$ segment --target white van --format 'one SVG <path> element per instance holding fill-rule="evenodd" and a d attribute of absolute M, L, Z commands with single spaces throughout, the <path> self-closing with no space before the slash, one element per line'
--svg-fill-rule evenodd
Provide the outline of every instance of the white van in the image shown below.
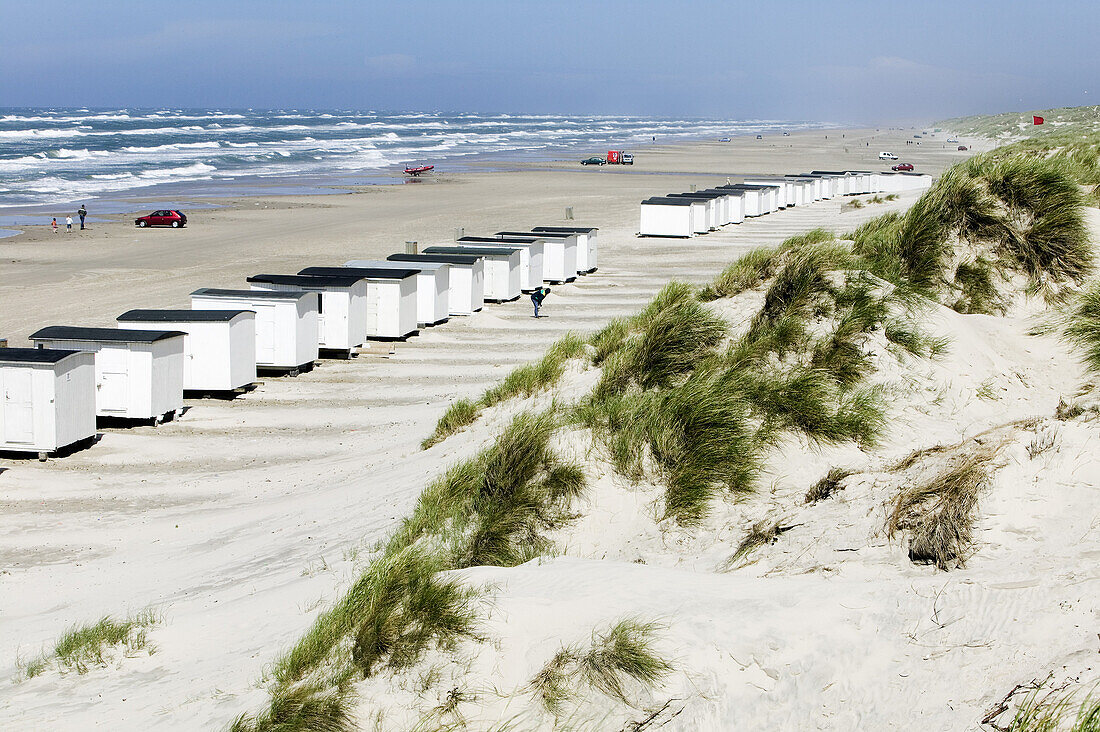
<path fill-rule="evenodd" d="M 881 160 L 898 160 L 898 156 L 891 152 L 879 152 L 878 157 Z"/>

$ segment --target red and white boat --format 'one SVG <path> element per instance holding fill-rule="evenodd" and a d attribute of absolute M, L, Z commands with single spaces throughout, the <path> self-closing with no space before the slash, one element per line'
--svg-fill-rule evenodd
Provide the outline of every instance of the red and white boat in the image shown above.
<path fill-rule="evenodd" d="M 431 171 L 434 169 L 434 165 L 426 165 L 416 166 L 409 164 L 407 164 L 404 169 L 405 174 L 413 176 L 418 176 L 423 173 Z"/>

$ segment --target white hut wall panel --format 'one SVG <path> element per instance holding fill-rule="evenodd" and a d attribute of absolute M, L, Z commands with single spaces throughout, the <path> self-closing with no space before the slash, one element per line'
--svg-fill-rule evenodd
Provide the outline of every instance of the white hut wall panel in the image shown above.
<path fill-rule="evenodd" d="M 229 296 L 192 294 L 192 310 L 216 310 L 231 307 L 243 307 L 255 312 L 254 330 L 255 334 L 254 352 L 257 367 L 278 369 L 293 369 L 317 360 L 319 345 L 317 310 L 318 297 L 316 293 L 303 293 L 303 297 L 280 299 L 249 299 L 247 295 Z"/>
<path fill-rule="evenodd" d="M 746 197 L 743 195 L 735 195 L 731 197 L 732 206 L 731 223 L 739 224 L 744 222 L 746 214 Z"/>
<path fill-rule="evenodd" d="M 565 260 L 564 267 L 565 281 L 574 280 L 581 270 L 581 266 L 579 262 L 581 256 L 580 252 L 581 248 L 579 236 L 574 235 L 569 237 L 565 240 L 564 253 Z"/>
<path fill-rule="evenodd" d="M 184 389 L 191 391 L 229 391 L 252 384 L 256 378 L 256 357 L 255 312 L 242 312 L 229 320 L 209 322 L 177 321 L 157 320 L 155 326 L 184 332 Z M 118 326 L 122 329 L 142 330 L 152 327 L 152 322 L 145 320 L 120 320 Z"/>
<path fill-rule="evenodd" d="M 52 349 L 91 351 L 95 354 L 96 416 L 132 419 L 151 419 L 183 408 L 183 337 L 179 336 L 150 343 L 108 342 L 69 340 L 36 339 L 36 344 L 41 343 Z"/>
<path fill-rule="evenodd" d="M 405 337 L 416 332 L 418 326 L 417 309 L 418 301 L 419 279 L 415 276 L 397 279 L 400 303 L 398 311 L 397 329 L 400 333 L 399 337 Z"/>
<path fill-rule="evenodd" d="M 644 236 L 690 237 L 694 234 L 693 207 L 689 205 L 663 204 L 657 203 L 642 203 L 640 210 L 640 234 Z"/>
<path fill-rule="evenodd" d="M 0 450 L 23 452 L 50 452 L 94 436 L 96 431 L 95 354 L 90 352 L 78 352 L 52 362 L 0 362 Z M 21 352 L 32 349 L 16 349 Z"/>
<path fill-rule="evenodd" d="M 96 431 L 95 408 L 95 354 L 82 354 L 73 357 L 76 363 L 70 364 L 59 363 L 47 374 L 54 382 L 54 400 L 52 412 L 55 438 L 51 449 L 55 450 L 94 436 Z"/>
<path fill-rule="evenodd" d="M 252 290 L 283 292 L 312 292 L 317 294 L 317 311 L 315 315 L 318 347 L 335 350 L 349 350 L 363 343 L 366 338 L 366 283 L 361 280 L 350 287 L 327 287 L 319 286 L 315 288 L 289 284 L 260 282 L 250 283 Z"/>
<path fill-rule="evenodd" d="M 367 288 L 365 314 L 367 338 L 397 339 L 406 337 L 417 330 L 417 287 L 416 276 L 399 279 L 370 279 L 366 280 Z"/>
<path fill-rule="evenodd" d="M 709 232 L 710 228 L 705 203 L 700 201 L 692 201 L 690 208 L 692 209 L 693 233 L 700 234 L 705 234 Z"/>

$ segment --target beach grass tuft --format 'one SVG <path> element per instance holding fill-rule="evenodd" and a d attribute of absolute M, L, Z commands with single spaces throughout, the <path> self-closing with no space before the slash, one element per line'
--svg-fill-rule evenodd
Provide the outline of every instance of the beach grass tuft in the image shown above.
<path fill-rule="evenodd" d="M 421 449 L 426 449 L 444 440 L 477 420 L 483 410 L 513 398 L 526 398 L 551 387 L 559 381 L 569 360 L 580 359 L 586 355 L 586 345 L 584 340 L 574 333 L 568 333 L 552 345 L 541 360 L 515 368 L 503 381 L 487 390 L 475 403 L 461 398 L 452 403 L 438 422 L 432 434 L 421 442 Z"/>
<path fill-rule="evenodd" d="M 1029 693 L 1017 707 L 1011 721 L 1007 727 L 998 727 L 1008 732 L 1056 732 L 1061 729 L 1070 732 L 1100 732 L 1100 698 L 1094 691 L 1086 694 L 1080 702 L 1075 702 L 1075 692 L 1045 691 L 1040 687 Z"/>
<path fill-rule="evenodd" d="M 1082 351 L 1084 364 L 1094 374 L 1100 374 L 1100 283 L 1094 283 L 1080 293 L 1064 320 L 1063 333 L 1065 338 Z"/>
<path fill-rule="evenodd" d="M 934 564 L 937 568 L 944 571 L 964 565 L 971 546 L 979 496 L 991 483 L 990 463 L 996 454 L 995 450 L 983 448 L 969 454 L 965 454 L 929 479 L 904 487 L 896 499 L 886 524 L 887 535 L 892 538 L 904 530 L 909 533 L 909 556 L 912 562 Z"/>
<path fill-rule="evenodd" d="M 653 648 L 659 624 L 630 617 L 618 621 L 605 631 L 595 633 L 587 649 L 575 644 L 561 648 L 543 667 L 528 685 L 545 709 L 556 716 L 560 715 L 566 702 L 578 698 L 582 684 L 624 704 L 629 704 L 628 684 L 633 681 L 645 687 L 653 687 L 672 671 L 672 664 L 658 654 Z"/>
<path fill-rule="evenodd" d="M 453 401 L 438 422 L 432 434 L 421 442 L 421 449 L 426 449 L 442 441 L 451 435 L 456 433 L 476 420 L 480 413 L 479 405 L 464 398 Z"/>
<path fill-rule="evenodd" d="M 830 498 L 835 492 L 844 488 L 842 484 L 843 480 L 853 474 L 853 471 L 843 468 L 833 467 L 806 492 L 804 503 L 811 504 Z"/>
<path fill-rule="evenodd" d="M 753 524 L 742 539 L 734 553 L 723 563 L 720 569 L 724 571 L 745 566 L 751 563 L 750 558 L 755 551 L 764 546 L 775 543 L 781 535 L 791 528 L 782 526 L 780 519 L 764 519 Z"/>
<path fill-rule="evenodd" d="M 43 673 L 53 664 L 63 671 L 73 671 L 84 675 L 93 668 L 106 666 L 108 662 L 108 650 L 118 648 L 127 656 L 142 650 L 152 652 L 147 633 L 148 629 L 160 622 L 159 616 L 152 610 L 145 610 L 121 620 L 107 616 L 94 623 L 70 628 L 57 640 L 51 653 L 40 656 L 23 665 L 24 678 L 33 678 Z"/>

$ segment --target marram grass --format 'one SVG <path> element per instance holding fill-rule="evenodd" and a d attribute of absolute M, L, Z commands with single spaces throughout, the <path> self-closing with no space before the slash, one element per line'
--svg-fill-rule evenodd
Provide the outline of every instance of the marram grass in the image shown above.
<path fill-rule="evenodd" d="M 159 617 L 150 609 L 120 620 L 110 617 L 104 617 L 92 624 L 72 627 L 57 640 L 51 653 L 43 655 L 23 665 L 24 675 L 29 679 L 44 673 L 52 664 L 64 671 L 75 671 L 80 674 L 85 674 L 93 668 L 107 666 L 109 649 L 121 649 L 124 654 L 130 655 L 140 650 L 150 650 L 146 631 L 159 622 Z"/>
<path fill-rule="evenodd" d="M 554 386 L 564 373 L 567 364 L 570 360 L 582 358 L 585 354 L 585 343 L 577 334 L 569 333 L 553 344 L 540 360 L 515 368 L 503 381 L 489 389 L 475 402 L 464 399 L 454 400 L 439 420 L 432 434 L 421 442 L 421 449 L 427 449 L 451 436 L 477 420 L 483 410 L 513 398 L 526 398 Z"/>
<path fill-rule="evenodd" d="M 568 703 L 577 701 L 587 689 L 593 689 L 623 704 L 629 704 L 629 685 L 633 683 L 643 687 L 653 687 L 672 671 L 672 664 L 658 654 L 653 648 L 659 627 L 656 623 L 642 621 L 636 618 L 624 618 L 602 632 L 595 632 L 587 649 L 577 644 L 563 647 L 554 654 L 527 686 L 544 708 L 557 717 Z"/>

